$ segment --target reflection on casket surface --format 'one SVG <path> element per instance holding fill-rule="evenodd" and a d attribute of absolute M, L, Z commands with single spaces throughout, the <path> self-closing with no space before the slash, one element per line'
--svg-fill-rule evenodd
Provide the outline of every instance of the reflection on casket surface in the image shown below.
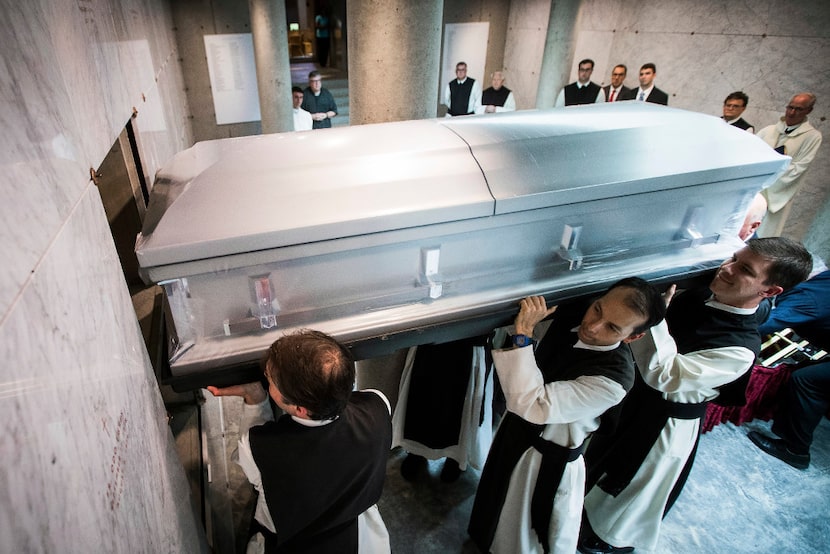
<path fill-rule="evenodd" d="M 362 126 L 202 142 L 176 156 L 157 175 L 145 224 L 135 249 L 146 280 L 164 285 L 171 333 L 170 355 L 172 375 L 187 375 L 257 360 L 270 343 L 284 333 L 300 328 L 318 328 L 350 344 L 361 358 L 411 345 L 476 335 L 510 321 L 520 297 L 542 293 L 552 302 L 598 291 L 629 274 L 664 281 L 694 277 L 713 268 L 741 246 L 736 235 L 751 197 L 789 163 L 756 137 L 724 124 L 719 118 L 638 102 Z"/>

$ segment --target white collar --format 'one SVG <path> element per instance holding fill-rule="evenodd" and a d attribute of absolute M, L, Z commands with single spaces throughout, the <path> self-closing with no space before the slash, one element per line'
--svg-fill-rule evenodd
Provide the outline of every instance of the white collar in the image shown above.
<path fill-rule="evenodd" d="M 704 303 L 708 306 L 723 311 L 739 315 L 749 315 L 754 314 L 757 310 L 758 306 L 751 308 L 740 308 L 724 304 L 714 299 L 714 294 Z"/>
<path fill-rule="evenodd" d="M 604 352 L 614 350 L 619 346 L 621 341 L 619 341 L 611 345 L 603 346 L 593 345 L 589 345 L 581 341 L 579 338 L 573 348 L 579 348 L 588 350 Z M 575 333 L 579 327 L 577 326 L 570 330 Z"/>
<path fill-rule="evenodd" d="M 323 420 L 316 420 L 299 418 L 292 415 L 291 418 L 296 422 L 304 426 L 311 427 L 320 427 L 331 423 L 336 420 L 339 416 L 331 419 Z"/>

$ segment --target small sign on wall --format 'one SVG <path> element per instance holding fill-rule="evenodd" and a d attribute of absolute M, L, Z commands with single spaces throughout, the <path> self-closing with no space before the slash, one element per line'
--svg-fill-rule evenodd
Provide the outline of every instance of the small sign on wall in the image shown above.
<path fill-rule="evenodd" d="M 204 39 L 210 80 L 217 124 L 225 124 L 255 121 L 259 121 L 261 117 L 257 85 L 252 36 L 249 32 L 240 34 L 205 35 Z"/>

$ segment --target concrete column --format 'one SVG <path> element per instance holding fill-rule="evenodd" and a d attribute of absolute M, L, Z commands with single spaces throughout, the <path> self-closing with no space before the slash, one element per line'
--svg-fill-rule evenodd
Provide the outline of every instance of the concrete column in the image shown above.
<path fill-rule="evenodd" d="M 540 71 L 540 77 L 537 91 L 536 108 L 550 108 L 554 106 L 556 98 L 559 92 L 568 82 L 573 62 L 576 38 L 576 27 L 581 0 L 551 0 L 551 7 L 543 59 Z"/>
<path fill-rule="evenodd" d="M 429 118 L 435 117 L 435 107 L 438 101 L 443 0 L 416 2 L 409 0 L 348 0 L 347 5 L 347 24 L 349 28 L 349 56 L 348 60 L 350 125 Z"/>
<path fill-rule="evenodd" d="M 286 12 L 284 2 L 269 0 L 249 0 L 249 5 L 261 116 L 261 133 L 266 134 L 289 131 L 293 131 L 293 123 L 290 64 L 289 59 Z"/>

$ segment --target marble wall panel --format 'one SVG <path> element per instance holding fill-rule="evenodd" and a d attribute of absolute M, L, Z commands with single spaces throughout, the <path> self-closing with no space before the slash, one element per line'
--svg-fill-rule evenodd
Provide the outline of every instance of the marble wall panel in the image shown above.
<path fill-rule="evenodd" d="M 4 461 L 0 473 L 0 552 L 206 552 L 200 529 L 187 499 L 189 494 L 184 475 L 173 448 L 165 412 L 115 253 L 97 190 L 90 186 L 73 210 L 43 258 L 35 274 L 0 327 L 0 355 L 4 368 L 0 385 L 0 419 L 3 423 L 0 446 Z"/>
<path fill-rule="evenodd" d="M 0 186 L 7 196 L 0 210 L 0 241 L 4 263 L 0 265 L 0 397 L 0 449 L 4 462 L 0 475 L 0 552 L 206 552 L 205 536 L 189 502 L 189 490 L 166 423 L 166 415 L 120 269 L 98 193 L 89 180 L 89 168 L 98 166 L 136 107 L 146 104 L 158 123 L 142 138 L 150 166 L 156 166 L 191 144 L 181 73 L 175 52 L 168 6 L 162 1 L 111 0 L 15 2 L 0 0 L 4 16 L 0 23 L 0 49 L 6 71 L 1 72 Z"/>

